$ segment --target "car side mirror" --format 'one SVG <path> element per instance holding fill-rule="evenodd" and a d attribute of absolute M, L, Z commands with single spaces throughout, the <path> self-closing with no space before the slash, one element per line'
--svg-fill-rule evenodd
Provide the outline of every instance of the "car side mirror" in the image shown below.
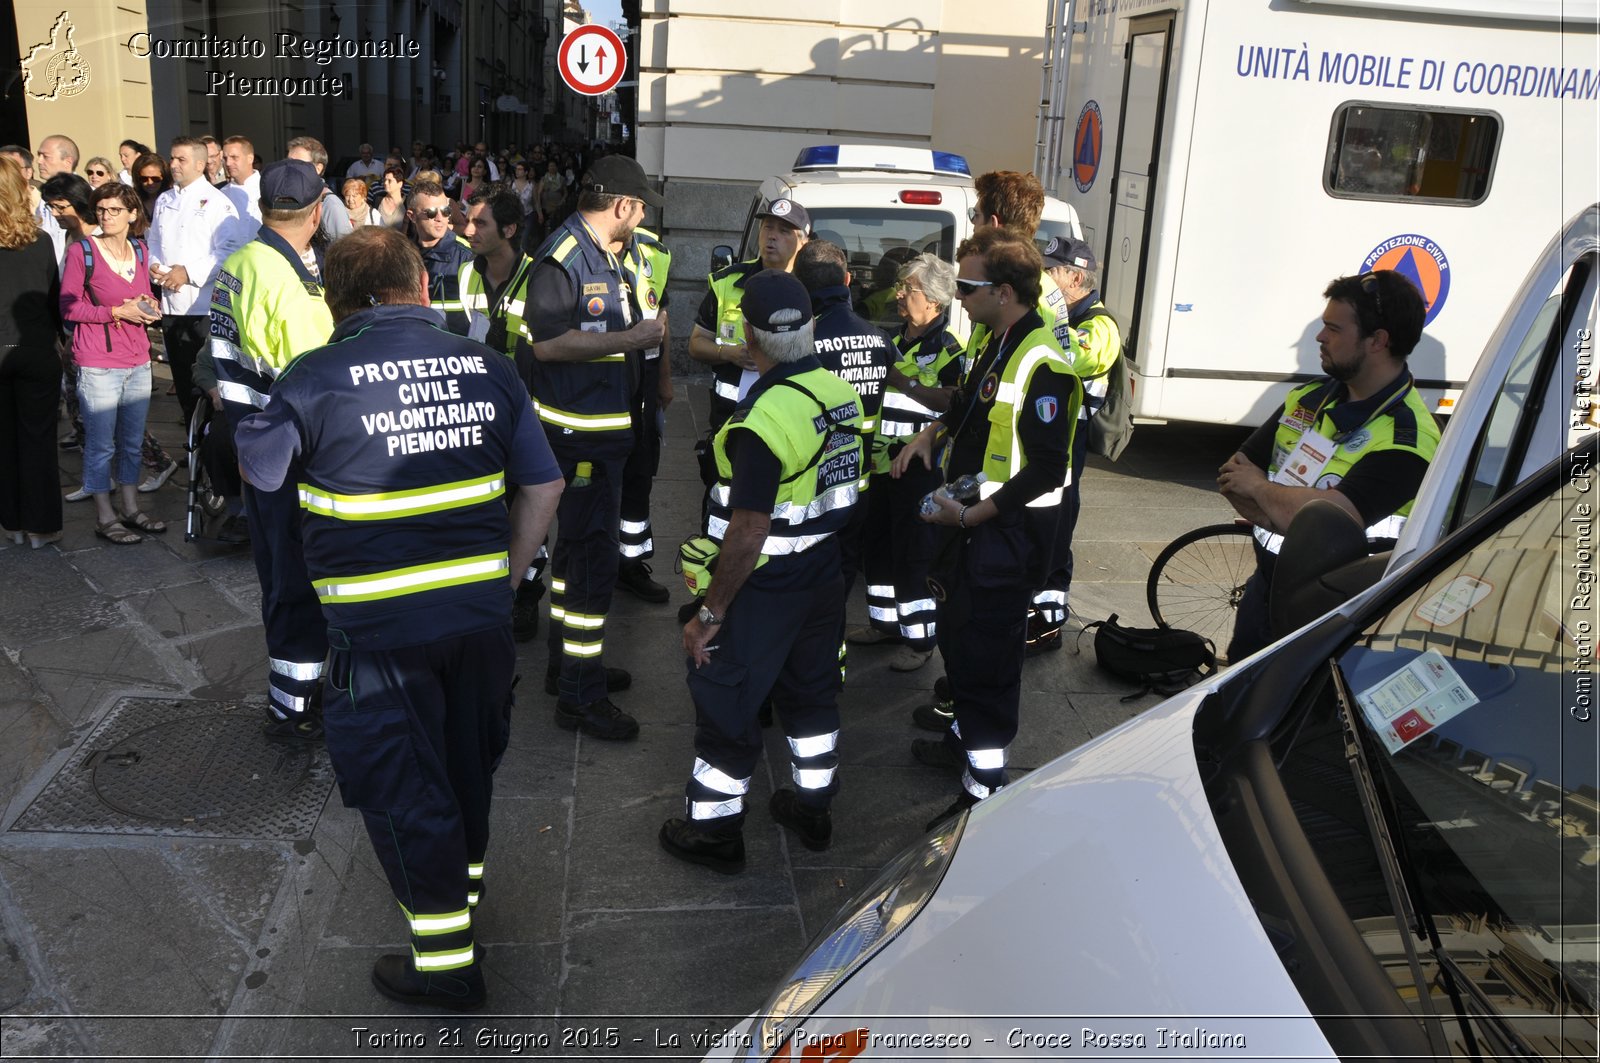
<path fill-rule="evenodd" d="M 728 245 L 715 245 L 711 253 L 711 271 L 714 272 L 732 265 L 734 261 L 734 252 L 732 247 Z"/>
<path fill-rule="evenodd" d="M 1331 500 L 1315 499 L 1297 511 L 1287 531 L 1273 571 L 1269 611 L 1272 638 L 1279 639 L 1339 605 L 1374 583 L 1383 573 L 1383 562 L 1370 557 L 1366 532 L 1357 519 Z"/>

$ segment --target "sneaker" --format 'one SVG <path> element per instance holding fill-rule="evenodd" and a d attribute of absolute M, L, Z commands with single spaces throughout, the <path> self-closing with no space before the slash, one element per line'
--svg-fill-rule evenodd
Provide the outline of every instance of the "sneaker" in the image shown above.
<path fill-rule="evenodd" d="M 1029 609 L 1025 641 L 1025 655 L 1031 657 L 1041 653 L 1059 649 L 1061 645 L 1061 624 L 1046 619 L 1041 611 Z"/>
<path fill-rule="evenodd" d="M 531 641 L 537 635 L 540 611 L 539 604 L 545 591 L 544 582 L 537 580 L 524 580 L 515 593 L 512 615 L 514 641 L 521 642 Z"/>
<path fill-rule="evenodd" d="M 151 493 L 162 487 L 178 468 L 178 463 L 174 460 L 169 460 L 165 466 L 159 470 L 153 472 L 138 485 L 137 491 L 141 493 Z"/>
<path fill-rule="evenodd" d="M 388 954 L 379 958 L 373 966 L 371 977 L 374 987 L 387 998 L 406 1004 L 461 1011 L 481 1009 L 486 1000 L 486 988 L 480 964 L 476 961 L 464 967 L 446 971 L 425 973 L 417 971 L 409 954 Z"/>
<path fill-rule="evenodd" d="M 932 650 L 917 650 L 908 645 L 902 645 L 888 663 L 891 670 L 899 672 L 910 672 L 918 670 L 926 664 L 932 655 Z"/>
<path fill-rule="evenodd" d="M 606 675 L 606 689 L 608 693 L 627 690 L 631 685 L 631 674 L 624 669 L 607 667 L 605 671 Z M 559 669 L 552 671 L 547 671 L 545 677 L 544 688 L 547 695 L 556 696 L 559 692 Z"/>
<path fill-rule="evenodd" d="M 615 584 L 616 588 L 627 591 L 644 601 L 655 604 L 666 603 L 670 597 L 669 589 L 651 578 L 652 570 L 650 565 L 643 561 L 634 560 L 623 562 L 619 568 Z"/>
<path fill-rule="evenodd" d="M 796 792 L 788 788 L 781 788 L 773 794 L 769 803 L 769 811 L 775 821 L 795 832 L 804 846 L 811 851 L 824 851 L 830 847 L 832 830 L 831 815 L 828 809 L 818 809 L 801 803 Z"/>
<path fill-rule="evenodd" d="M 630 740 L 637 736 L 639 729 L 638 721 L 605 698 L 583 705 L 575 705 L 559 699 L 554 711 L 556 724 L 566 730 L 579 730 L 595 738 L 621 741 Z"/>
<path fill-rule="evenodd" d="M 962 792 L 953 803 L 942 811 L 925 825 L 925 830 L 931 832 L 938 829 L 955 817 L 974 806 L 979 801 L 969 793 Z"/>
<path fill-rule="evenodd" d="M 668 853 L 680 860 L 705 866 L 719 873 L 728 875 L 740 873 L 745 869 L 745 847 L 742 833 L 716 834 L 695 829 L 683 818 L 670 818 L 663 823 L 658 836 L 661 847 Z"/>
<path fill-rule="evenodd" d="M 919 705 L 912 713 L 913 723 L 919 728 L 936 733 L 948 732 L 954 719 L 953 710 L 953 701 L 941 700 L 928 704 Z"/>
<path fill-rule="evenodd" d="M 942 739 L 915 739 L 911 744 L 912 756 L 917 762 L 930 767 L 953 772 L 963 771 L 967 766 L 966 758 L 950 743 Z"/>
<path fill-rule="evenodd" d="M 685 625 L 697 616 L 699 610 L 704 603 L 704 597 L 697 597 L 679 608 L 677 618 L 680 624 Z"/>
<path fill-rule="evenodd" d="M 74 503 L 86 500 L 93 496 L 85 487 L 81 487 L 69 493 L 64 496 L 64 501 L 70 503 Z"/>
<path fill-rule="evenodd" d="M 850 627 L 846 633 L 846 640 L 849 644 L 858 645 L 874 645 L 900 641 L 899 633 L 892 633 L 867 625 Z"/>
<path fill-rule="evenodd" d="M 288 718 L 280 718 L 269 713 L 269 717 L 263 728 L 263 733 L 269 740 L 279 740 L 315 743 L 324 741 L 324 729 L 320 717 L 311 712 Z"/>

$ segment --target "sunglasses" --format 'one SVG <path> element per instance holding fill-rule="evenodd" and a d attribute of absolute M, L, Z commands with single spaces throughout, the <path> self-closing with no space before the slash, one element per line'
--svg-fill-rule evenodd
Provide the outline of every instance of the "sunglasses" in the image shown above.
<path fill-rule="evenodd" d="M 450 207 L 445 206 L 443 207 L 415 208 L 417 215 L 424 219 L 431 220 L 443 216 L 448 216 L 450 212 Z"/>
<path fill-rule="evenodd" d="M 994 286 L 996 282 L 970 280 L 957 278 L 956 283 L 958 297 L 964 297 L 973 294 L 982 288 Z"/>
<path fill-rule="evenodd" d="M 100 169 L 87 169 L 86 174 L 91 177 L 96 176 L 106 177 L 104 176 L 110 176 L 108 171 Z"/>
<path fill-rule="evenodd" d="M 137 179 L 140 184 L 151 184 L 160 183 L 162 178 L 158 176 L 142 176 Z"/>
<path fill-rule="evenodd" d="M 1369 272 L 1363 275 L 1359 280 L 1360 287 L 1363 293 L 1370 295 L 1374 298 L 1378 317 L 1382 318 L 1384 314 L 1381 296 L 1381 288 L 1377 274 Z"/>

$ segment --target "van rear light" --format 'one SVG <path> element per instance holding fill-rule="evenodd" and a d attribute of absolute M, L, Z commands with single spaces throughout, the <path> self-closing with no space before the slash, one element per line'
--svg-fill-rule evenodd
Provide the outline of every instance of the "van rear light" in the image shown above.
<path fill-rule="evenodd" d="M 899 194 L 900 201 L 905 204 L 920 205 L 938 205 L 942 203 L 942 193 L 935 190 L 902 190 Z"/>

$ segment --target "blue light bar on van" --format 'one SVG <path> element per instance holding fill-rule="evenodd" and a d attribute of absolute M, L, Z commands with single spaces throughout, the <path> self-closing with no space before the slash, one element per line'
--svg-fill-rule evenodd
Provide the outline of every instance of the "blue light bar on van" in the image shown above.
<path fill-rule="evenodd" d="M 831 169 L 870 170 L 970 176 L 971 172 L 966 159 L 958 154 L 898 146 L 874 145 L 819 145 L 801 149 L 792 168 L 796 171 Z"/>

